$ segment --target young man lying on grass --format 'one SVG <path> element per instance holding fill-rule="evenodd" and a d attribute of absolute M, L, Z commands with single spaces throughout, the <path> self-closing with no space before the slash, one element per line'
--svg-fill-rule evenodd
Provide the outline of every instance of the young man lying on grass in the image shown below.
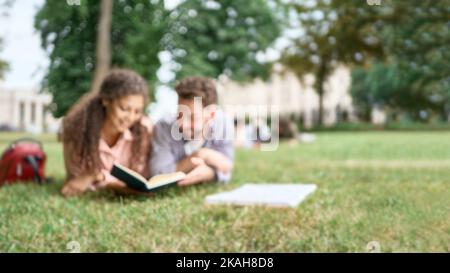
<path fill-rule="evenodd" d="M 182 80 L 175 88 L 179 97 L 178 102 L 179 106 L 177 118 L 166 119 L 161 121 L 155 126 L 152 144 L 152 153 L 150 167 L 152 175 L 181 171 L 187 174 L 186 178 L 179 182 L 178 186 L 186 186 L 204 182 L 216 181 L 221 182 L 228 182 L 231 178 L 233 163 L 234 151 L 232 138 L 233 130 L 231 120 L 227 119 L 223 112 L 217 109 L 217 94 L 214 82 L 208 79 L 200 77 L 189 77 Z"/>

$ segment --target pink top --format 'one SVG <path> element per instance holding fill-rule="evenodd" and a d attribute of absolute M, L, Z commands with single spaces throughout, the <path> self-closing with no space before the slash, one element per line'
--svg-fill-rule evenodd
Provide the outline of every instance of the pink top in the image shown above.
<path fill-rule="evenodd" d="M 133 136 L 130 130 L 127 130 L 122 133 L 117 141 L 113 146 L 109 146 L 101 137 L 99 141 L 99 154 L 101 162 L 101 171 L 104 175 L 105 179 L 102 181 L 97 181 L 89 188 L 92 190 L 105 187 L 108 183 L 118 180 L 109 173 L 112 168 L 114 163 L 118 163 L 126 167 L 131 168 L 145 177 L 149 177 L 149 168 L 150 146 L 152 127 L 150 120 L 146 119 L 142 119 L 141 123 L 147 130 L 148 134 L 142 135 L 144 146 L 139 150 L 143 153 L 140 155 L 145 157 L 138 166 L 130 166 L 130 160 L 132 156 L 132 150 Z M 77 158 L 71 152 L 71 147 L 64 142 L 64 156 L 67 174 L 69 179 L 86 174 L 84 170 L 81 168 L 79 162 L 83 159 Z"/>

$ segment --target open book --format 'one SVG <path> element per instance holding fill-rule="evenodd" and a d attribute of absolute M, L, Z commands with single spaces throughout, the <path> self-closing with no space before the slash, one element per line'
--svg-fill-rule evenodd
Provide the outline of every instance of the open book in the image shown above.
<path fill-rule="evenodd" d="M 114 164 L 110 174 L 127 184 L 127 186 L 131 188 L 139 191 L 148 192 L 154 192 L 162 189 L 168 187 L 176 185 L 177 182 L 181 180 L 186 176 L 184 172 L 179 172 L 157 175 L 152 177 L 148 180 L 138 173 L 134 171 L 119 164 Z"/>

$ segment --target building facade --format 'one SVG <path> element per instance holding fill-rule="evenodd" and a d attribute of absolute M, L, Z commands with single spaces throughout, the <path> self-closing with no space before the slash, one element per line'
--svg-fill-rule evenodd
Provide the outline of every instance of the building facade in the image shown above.
<path fill-rule="evenodd" d="M 258 79 L 251 83 L 247 84 L 240 84 L 221 77 L 218 81 L 219 104 L 231 115 L 234 116 L 238 114 L 236 109 L 249 109 L 255 106 L 278 106 L 280 116 L 295 116 L 302 121 L 303 125 L 307 128 L 311 127 L 318 121 L 319 97 L 313 88 L 314 78 L 312 75 L 308 75 L 301 81 L 292 73 L 278 73 L 275 68 L 275 72 L 267 82 Z M 352 99 L 349 93 L 351 81 L 350 69 L 343 67 L 339 67 L 327 80 L 324 87 L 325 91 L 324 100 L 324 115 L 323 120 L 325 125 L 332 125 L 340 120 L 351 121 L 356 120 Z M 267 118 L 259 114 L 258 114 L 260 118 Z M 238 105 L 242 107 L 229 107 Z M 277 70 L 282 70 L 279 66 Z"/>
<path fill-rule="evenodd" d="M 52 99 L 51 95 L 39 92 L 38 89 L 6 89 L 0 87 L 0 125 L 9 127 L 19 131 L 25 131 L 34 133 L 51 132 L 56 132 L 58 129 L 60 124 L 60 120 L 53 117 L 50 110 L 50 107 Z"/>

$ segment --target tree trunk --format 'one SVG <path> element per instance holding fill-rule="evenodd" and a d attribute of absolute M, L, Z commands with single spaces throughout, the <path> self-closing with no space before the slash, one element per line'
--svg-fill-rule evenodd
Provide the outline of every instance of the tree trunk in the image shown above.
<path fill-rule="evenodd" d="M 321 126 L 324 124 L 324 118 L 323 120 L 324 114 L 324 84 L 328 73 L 327 68 L 327 60 L 322 60 L 320 67 L 316 76 L 316 83 L 315 83 L 317 91 L 319 98 L 319 102 L 318 121 L 318 125 Z"/>
<path fill-rule="evenodd" d="M 110 40 L 111 32 L 112 13 L 113 5 L 113 0 L 102 0 L 100 4 L 99 18 L 97 32 L 96 55 L 96 60 L 94 76 L 92 83 L 91 90 L 92 94 L 98 92 L 103 79 L 110 69 L 111 63 L 112 54 L 111 49 L 111 38 Z"/>
<path fill-rule="evenodd" d="M 321 126 L 323 125 L 324 108 L 323 103 L 323 82 L 320 82 L 319 85 L 318 93 L 319 97 L 319 103 L 318 120 L 318 125 Z"/>

